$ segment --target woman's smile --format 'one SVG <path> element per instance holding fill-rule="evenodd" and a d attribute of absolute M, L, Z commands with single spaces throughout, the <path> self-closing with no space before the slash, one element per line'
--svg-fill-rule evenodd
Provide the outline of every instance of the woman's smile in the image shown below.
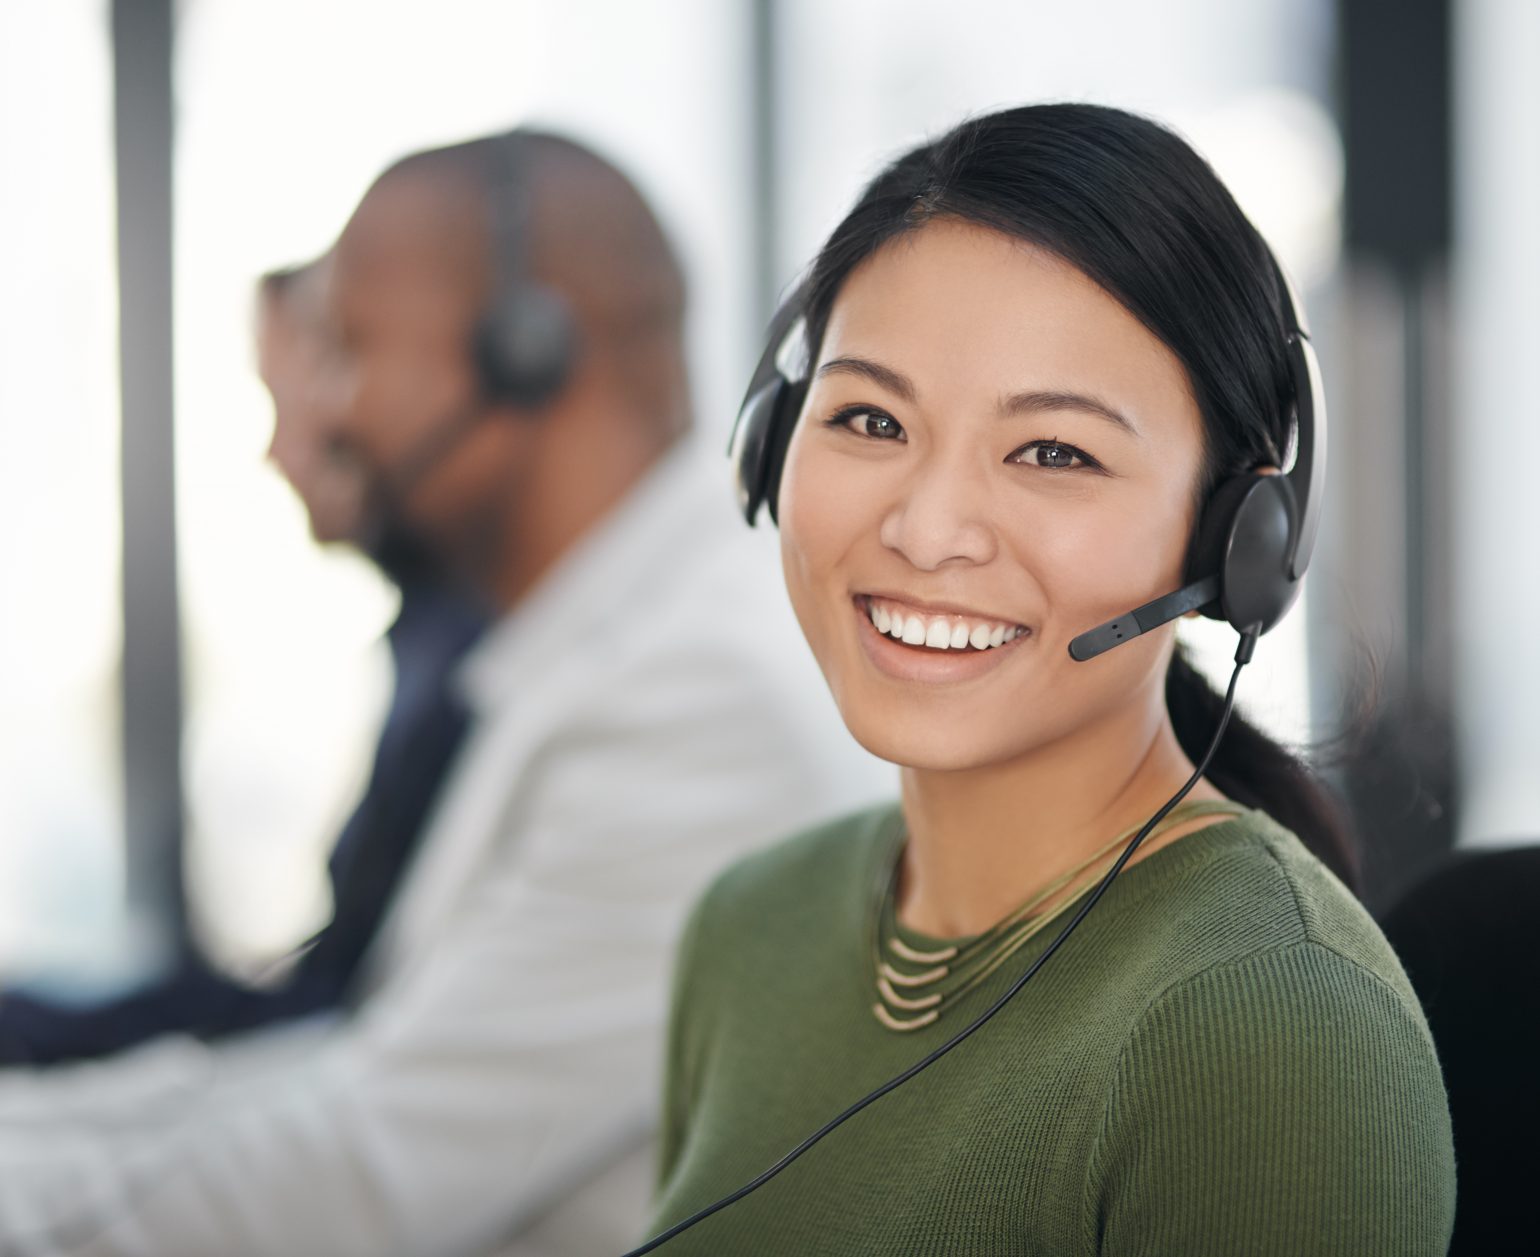
<path fill-rule="evenodd" d="M 885 594 L 858 594 L 851 601 L 856 614 L 855 630 L 870 661 L 881 672 L 894 679 L 927 683 L 948 683 L 974 679 L 996 667 L 1031 636 L 1027 626 L 984 613 L 926 603 Z"/>

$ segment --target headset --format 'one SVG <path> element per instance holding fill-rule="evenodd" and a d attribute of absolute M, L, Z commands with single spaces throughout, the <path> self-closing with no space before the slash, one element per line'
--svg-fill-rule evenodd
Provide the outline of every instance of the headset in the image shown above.
<path fill-rule="evenodd" d="M 492 165 L 488 200 L 491 247 L 497 274 L 494 295 L 478 321 L 472 335 L 472 354 L 478 375 L 483 403 L 505 403 L 523 412 L 537 412 L 557 396 L 569 379 L 576 355 L 578 337 L 574 317 L 565 299 L 534 279 L 531 251 L 535 213 L 535 176 L 530 133 L 516 129 L 487 139 Z"/>
<path fill-rule="evenodd" d="M 752 1180 L 667 1229 L 623 1257 L 643 1257 L 686 1230 L 758 1189 L 843 1123 L 930 1066 L 986 1024 L 1036 975 L 1091 911 L 1149 833 L 1181 802 L 1207 771 L 1230 720 L 1241 670 L 1251 659 L 1258 638 L 1278 622 L 1297 597 L 1317 536 L 1325 477 L 1327 419 L 1319 367 L 1297 296 L 1274 256 L 1263 246 L 1280 292 L 1294 409 L 1294 463 L 1286 474 L 1241 473 L 1221 482 L 1209 496 L 1190 544 L 1183 586 L 1073 638 L 1068 649 L 1072 658 L 1082 663 L 1192 610 L 1230 624 L 1240 634 L 1234 665 L 1211 742 L 1182 787 L 1146 822 L 1044 951 L 988 1008 L 944 1043 L 831 1119 Z M 761 507 L 768 507 L 773 521 L 786 451 L 808 389 L 811 366 L 805 314 L 808 283 L 804 279 L 772 318 L 766 347 L 751 379 L 729 446 L 741 511 L 752 527 Z"/>
<path fill-rule="evenodd" d="M 1282 297 L 1286 344 L 1295 409 L 1294 465 L 1284 476 L 1249 472 L 1222 481 L 1210 495 L 1189 548 L 1183 587 L 1077 636 L 1069 645 L 1070 657 L 1083 662 L 1191 611 L 1228 622 L 1239 632 L 1265 632 L 1276 624 L 1296 599 L 1313 550 L 1319 525 L 1326 456 L 1326 415 L 1318 362 L 1298 300 L 1281 267 L 1269 251 L 1268 258 Z M 768 344 L 757 365 L 733 431 L 730 447 L 739 507 L 752 527 L 763 505 L 777 521 L 777 499 L 787 448 L 809 386 L 810 348 L 806 343 L 805 307 L 809 284 L 804 280 L 781 306 L 770 323 Z"/>
<path fill-rule="evenodd" d="M 524 418 L 538 416 L 566 388 L 579 352 L 577 322 L 565 298 L 533 277 L 531 246 L 535 216 L 535 171 L 530 148 L 532 133 L 516 129 L 481 140 L 488 158 L 484 174 L 490 251 L 495 277 L 492 297 L 479 315 L 470 335 L 469 350 L 477 381 L 473 397 L 441 418 L 409 450 L 396 467 L 378 474 L 377 493 L 398 503 L 455 450 L 463 439 L 501 406 Z"/>

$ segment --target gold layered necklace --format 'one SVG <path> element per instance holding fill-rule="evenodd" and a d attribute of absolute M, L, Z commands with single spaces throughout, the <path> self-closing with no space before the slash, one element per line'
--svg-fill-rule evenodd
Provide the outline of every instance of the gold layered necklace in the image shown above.
<path fill-rule="evenodd" d="M 895 899 L 902 852 L 902 835 L 879 880 L 872 919 L 871 938 L 877 1000 L 872 1006 L 873 1015 L 888 1029 L 900 1032 L 916 1031 L 935 1022 L 956 1002 L 984 982 L 1032 938 L 1077 901 L 1083 892 L 1103 877 L 1142 824 L 1127 829 L 1084 860 L 1044 886 L 983 933 L 941 948 L 922 951 L 900 938 L 895 912 Z M 1186 802 L 1173 809 L 1149 834 L 1147 842 L 1176 826 L 1207 815 L 1241 815 L 1246 809 L 1228 800 Z M 1049 908 L 1043 906 L 1062 892 L 1061 901 Z"/>

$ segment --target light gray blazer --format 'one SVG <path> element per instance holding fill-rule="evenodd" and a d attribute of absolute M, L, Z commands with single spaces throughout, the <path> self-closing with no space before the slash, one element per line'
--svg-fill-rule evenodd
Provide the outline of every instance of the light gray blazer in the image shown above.
<path fill-rule="evenodd" d="M 860 752 L 842 727 L 792 620 L 767 538 L 735 521 L 724 466 L 688 447 L 675 453 L 473 651 L 460 677 L 474 725 L 369 962 L 368 994 L 355 1014 L 207 1046 L 173 1038 L 103 1063 L 46 1072 L 0 1072 L 0 1257 L 433 1257 L 492 1252 L 547 1257 L 620 1251 L 637 1240 L 650 1180 L 647 1145 L 655 1110 L 671 952 L 690 903 L 713 873 L 748 849 L 833 811 L 894 792 L 892 772 Z"/>

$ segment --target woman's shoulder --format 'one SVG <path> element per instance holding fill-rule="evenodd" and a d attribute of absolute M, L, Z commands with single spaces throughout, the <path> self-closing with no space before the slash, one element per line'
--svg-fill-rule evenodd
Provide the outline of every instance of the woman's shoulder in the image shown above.
<path fill-rule="evenodd" d="M 1263 812 L 1252 810 L 1232 822 L 1189 836 L 1195 846 L 1184 864 L 1178 861 L 1165 896 L 1184 905 L 1184 917 L 1206 922 L 1210 947 L 1195 959 L 1200 967 L 1213 967 L 1296 948 L 1333 954 L 1345 965 L 1371 976 L 1415 1009 L 1419 1006 L 1395 953 L 1362 903 L 1294 834 Z"/>
<path fill-rule="evenodd" d="M 827 957 L 854 931 L 859 932 L 861 916 L 870 902 L 864 891 L 873 885 L 883 852 L 897 835 L 900 815 L 897 803 L 869 807 L 808 828 L 734 862 L 715 878 L 693 907 L 678 949 L 675 974 L 676 1008 L 694 1032 L 764 979 L 766 967 L 779 970 L 790 964 L 802 971 L 812 971 L 815 957 Z M 686 1007 L 679 1002 L 685 990 L 691 993 Z"/>
<path fill-rule="evenodd" d="M 1322 1234 L 1333 1234 L 1333 1252 L 1431 1252 L 1447 1241 L 1454 1177 L 1448 1113 L 1438 1062 L 1420 1007 L 1390 946 L 1356 898 L 1288 831 L 1259 812 L 1190 836 L 1150 858 L 1174 854 L 1127 906 L 1151 924 L 1140 944 L 1165 958 L 1144 972 L 1117 1048 L 1093 1161 L 1096 1205 L 1111 1249 L 1157 1233 L 1161 1251 L 1213 1251 L 1214 1227 L 1233 1227 L 1236 1237 L 1267 1236 L 1271 1242 L 1247 1251 L 1318 1253 Z M 1298 1184 L 1318 1185 L 1312 1209 L 1300 1210 Z"/>
<path fill-rule="evenodd" d="M 1295 835 L 1262 812 L 1252 811 L 1230 822 L 1197 832 L 1149 858 L 1149 877 L 1141 887 L 1132 878 L 1125 910 L 1139 919 L 1134 954 L 1123 954 L 1127 1001 L 1122 1068 L 1127 1069 L 1158 1044 L 1160 1055 L 1202 1056 L 1233 1065 L 1264 1049 L 1275 1072 L 1295 1057 L 1301 1078 L 1313 1077 L 1316 1096 L 1328 1095 L 1327 1075 L 1341 1083 L 1356 1070 L 1358 1081 L 1392 1072 L 1417 1093 L 1426 1113 L 1443 1112 L 1443 1097 L 1434 1050 L 1420 1004 L 1390 944 L 1359 900 Z M 1346 1051 L 1337 1073 L 1322 1072 L 1327 1040 Z"/>

